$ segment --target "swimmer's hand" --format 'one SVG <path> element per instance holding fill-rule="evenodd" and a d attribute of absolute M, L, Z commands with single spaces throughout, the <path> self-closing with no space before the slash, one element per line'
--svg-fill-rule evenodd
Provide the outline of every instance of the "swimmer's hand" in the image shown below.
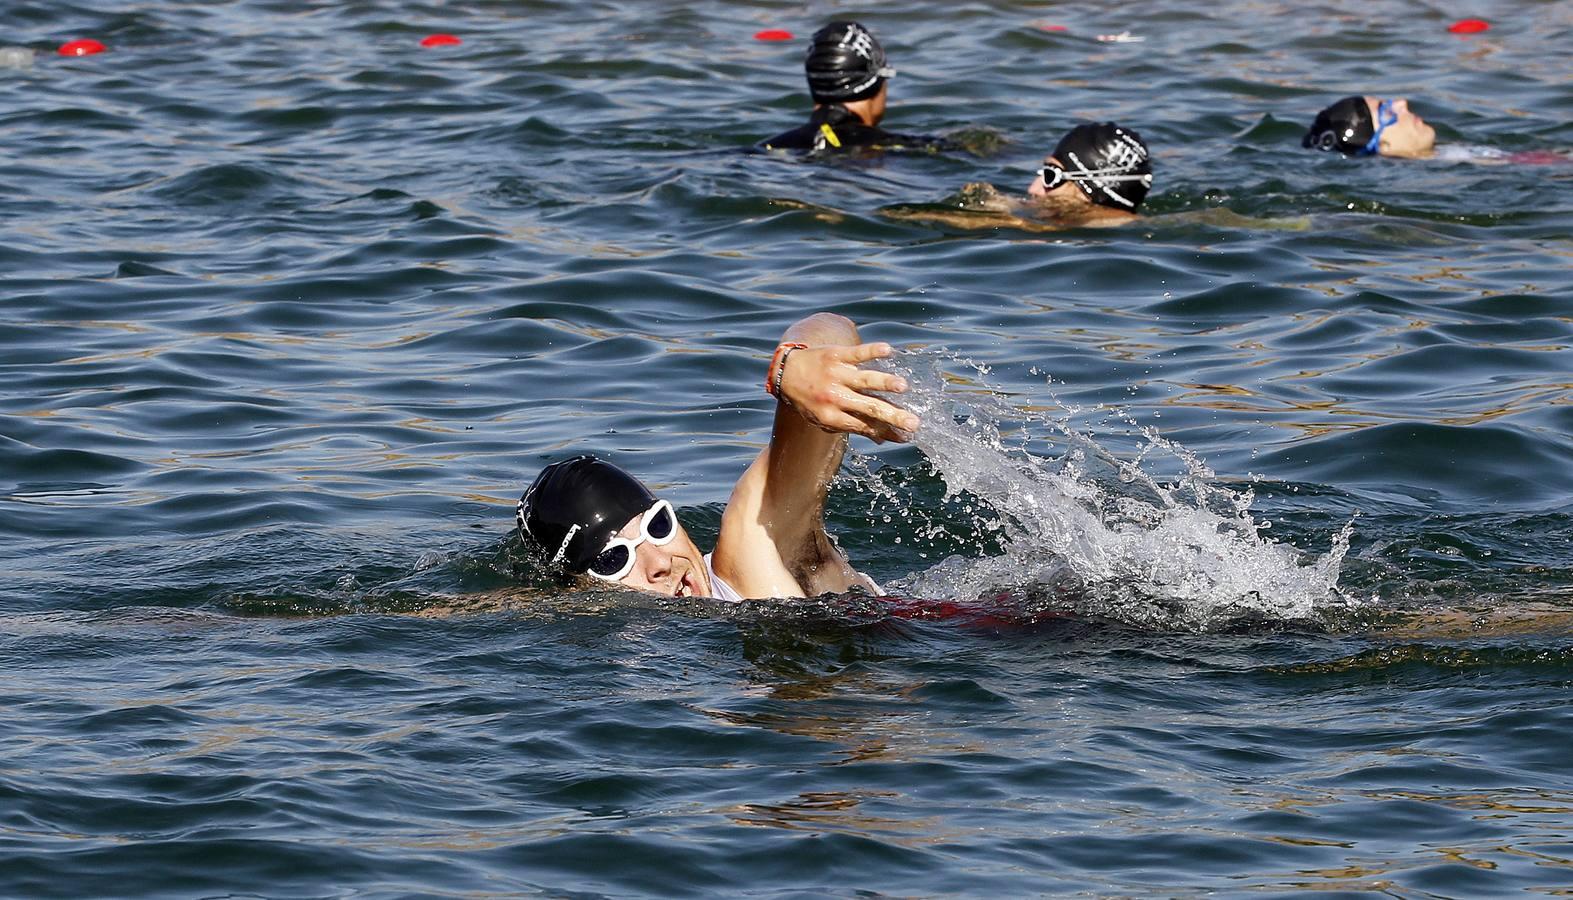
<path fill-rule="evenodd" d="M 880 398 L 870 396 L 870 392 L 901 393 L 907 390 L 906 380 L 899 375 L 858 368 L 861 363 L 890 356 L 894 351 L 888 343 L 878 342 L 848 346 L 832 345 L 792 351 L 787 357 L 780 383 L 780 396 L 808 422 L 826 432 L 860 434 L 877 442 L 890 441 L 907 442 L 920 425 L 919 417 Z"/>
<path fill-rule="evenodd" d="M 984 182 L 966 183 L 953 198 L 953 205 L 961 209 L 1009 214 L 1013 212 L 1013 202 L 992 185 Z"/>

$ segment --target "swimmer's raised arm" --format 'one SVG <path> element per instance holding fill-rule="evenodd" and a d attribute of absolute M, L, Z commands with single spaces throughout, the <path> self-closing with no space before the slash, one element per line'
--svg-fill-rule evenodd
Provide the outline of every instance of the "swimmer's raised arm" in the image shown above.
<path fill-rule="evenodd" d="M 804 344 L 778 352 L 768 374 L 778 399 L 770 441 L 736 485 L 724 516 L 714 558 L 716 572 L 747 596 L 798 596 L 867 585 L 830 541 L 824 529 L 823 508 L 830 481 L 838 470 L 846 447 L 846 434 L 857 433 L 876 440 L 904 441 L 920 424 L 917 416 L 869 393 L 906 391 L 905 380 L 896 375 L 858 368 L 861 363 L 891 355 L 892 349 L 885 343 L 860 344 L 856 327 L 846 317 L 822 312 L 798 321 L 783 336 L 783 342 Z"/>

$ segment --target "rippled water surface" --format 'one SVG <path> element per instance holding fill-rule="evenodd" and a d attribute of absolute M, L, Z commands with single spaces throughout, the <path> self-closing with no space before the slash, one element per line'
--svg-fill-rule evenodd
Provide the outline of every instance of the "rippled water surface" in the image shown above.
<path fill-rule="evenodd" d="M 1408 96 L 1445 143 L 1516 153 L 1573 147 L 1573 5 L 1545 0 L 1490 4 L 1491 31 L 1449 35 L 1452 12 L 1416 2 L 1113 5 L 537 2 L 238 3 L 0 4 L 0 63 L 0 888 L 5 896 L 952 895 L 1368 892 L 1410 897 L 1564 893 L 1573 882 L 1573 276 L 1573 165 L 1344 159 L 1301 151 L 1298 137 L 1316 109 L 1349 92 Z M 617 459 L 672 499 L 703 546 L 714 539 L 727 490 L 764 440 L 771 402 L 757 387 L 770 349 L 789 323 L 817 309 L 840 312 L 900 349 L 928 424 L 914 446 L 855 445 L 829 514 L 845 550 L 893 595 L 717 606 L 551 587 L 510 534 L 513 501 L 542 464 L 582 449 Z M 1018 192 L 1066 128 L 1095 117 L 1131 125 L 1154 147 L 1157 178 L 1146 221 L 1123 229 L 1053 233 L 898 221 L 891 207 L 943 203 L 968 181 Z M 803 118 L 802 38 L 835 15 L 857 15 L 881 37 L 896 67 L 888 128 L 956 136 L 970 151 L 811 163 L 747 150 Z M 109 52 L 67 60 L 54 48 L 77 36 L 102 39 Z M 462 46 L 421 49 L 432 31 L 458 33 Z M 766 27 L 792 30 L 795 42 L 754 41 Z"/>

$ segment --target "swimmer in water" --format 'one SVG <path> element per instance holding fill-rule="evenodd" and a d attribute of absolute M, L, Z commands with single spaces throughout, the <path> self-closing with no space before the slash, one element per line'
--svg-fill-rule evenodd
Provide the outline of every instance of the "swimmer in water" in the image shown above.
<path fill-rule="evenodd" d="M 888 80 L 897 73 L 889 64 L 881 45 L 865 27 L 854 21 L 836 21 L 815 32 L 805 58 L 805 71 L 814 107 L 808 123 L 767 140 L 760 145 L 763 149 L 829 152 L 852 150 L 924 149 L 929 150 L 948 149 L 949 142 L 933 137 L 894 134 L 878 127 L 887 107 Z"/>
<path fill-rule="evenodd" d="M 1153 182 L 1149 150 L 1137 132 L 1112 122 L 1078 125 L 1062 138 L 1021 197 L 1006 196 L 987 183 L 971 183 L 960 189 L 952 210 L 929 207 L 894 207 L 881 211 L 886 217 L 911 221 L 923 221 L 969 228 L 1010 227 L 1034 231 L 1052 231 L 1070 228 L 1118 226 L 1138 219 L 1140 208 Z"/>
<path fill-rule="evenodd" d="M 1348 156 L 1371 156 L 1494 164 L 1553 165 L 1573 163 L 1573 158 L 1564 151 L 1540 150 L 1514 152 L 1486 146 L 1462 144 L 1435 145 L 1435 129 L 1411 111 L 1406 98 L 1383 99 L 1371 96 L 1351 96 L 1342 99 L 1320 112 L 1302 140 L 1302 147 L 1325 151 L 1336 151 Z"/>
<path fill-rule="evenodd" d="M 846 450 L 848 433 L 879 440 L 905 441 L 919 427 L 919 417 L 872 394 L 905 392 L 907 382 L 897 375 L 862 369 L 859 364 L 892 355 L 888 343 L 861 344 L 854 324 L 843 316 L 821 313 L 802 319 L 787 330 L 766 372 L 765 389 L 778 399 L 769 443 L 738 480 L 725 509 L 715 551 L 703 555 L 680 524 L 670 503 L 655 497 L 642 483 L 615 465 L 586 455 L 547 465 L 521 497 L 515 516 L 522 535 L 558 572 L 663 595 L 740 601 L 746 598 L 799 597 L 858 589 L 880 592 L 875 584 L 852 567 L 824 529 L 823 510 L 828 488 Z"/>
<path fill-rule="evenodd" d="M 1410 110 L 1406 98 L 1382 99 L 1370 96 L 1348 96 L 1320 111 L 1302 139 L 1302 147 L 1325 151 L 1335 151 L 1351 156 L 1378 155 L 1401 158 L 1423 158 L 1431 155 L 1435 144 L 1435 130 Z"/>

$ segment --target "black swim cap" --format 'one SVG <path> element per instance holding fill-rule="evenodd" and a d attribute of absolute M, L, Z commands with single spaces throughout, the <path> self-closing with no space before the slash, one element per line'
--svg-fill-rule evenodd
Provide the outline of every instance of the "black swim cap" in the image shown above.
<path fill-rule="evenodd" d="M 816 103 L 854 102 L 874 96 L 885 79 L 895 74 L 895 70 L 889 67 L 882 47 L 865 27 L 855 21 L 837 21 L 824 27 L 815 33 L 805 59 L 805 70 L 811 94 Z"/>
<path fill-rule="evenodd" d="M 515 517 L 522 533 L 550 555 L 551 562 L 576 575 L 585 572 L 594 558 L 604 550 L 607 543 L 629 520 L 653 506 L 657 500 L 643 484 L 620 468 L 608 462 L 586 455 L 555 463 L 543 469 L 519 500 Z"/>
<path fill-rule="evenodd" d="M 1152 170 L 1148 149 L 1138 133 L 1111 122 L 1078 125 L 1062 138 L 1053 153 L 1070 179 L 1095 204 L 1131 212 L 1140 207 L 1152 184 Z"/>
<path fill-rule="evenodd" d="M 1374 127 L 1369 106 L 1363 96 L 1350 96 L 1340 100 L 1318 113 L 1312 125 L 1302 139 L 1302 147 L 1327 151 L 1336 150 L 1345 154 L 1361 155 L 1374 133 Z"/>

